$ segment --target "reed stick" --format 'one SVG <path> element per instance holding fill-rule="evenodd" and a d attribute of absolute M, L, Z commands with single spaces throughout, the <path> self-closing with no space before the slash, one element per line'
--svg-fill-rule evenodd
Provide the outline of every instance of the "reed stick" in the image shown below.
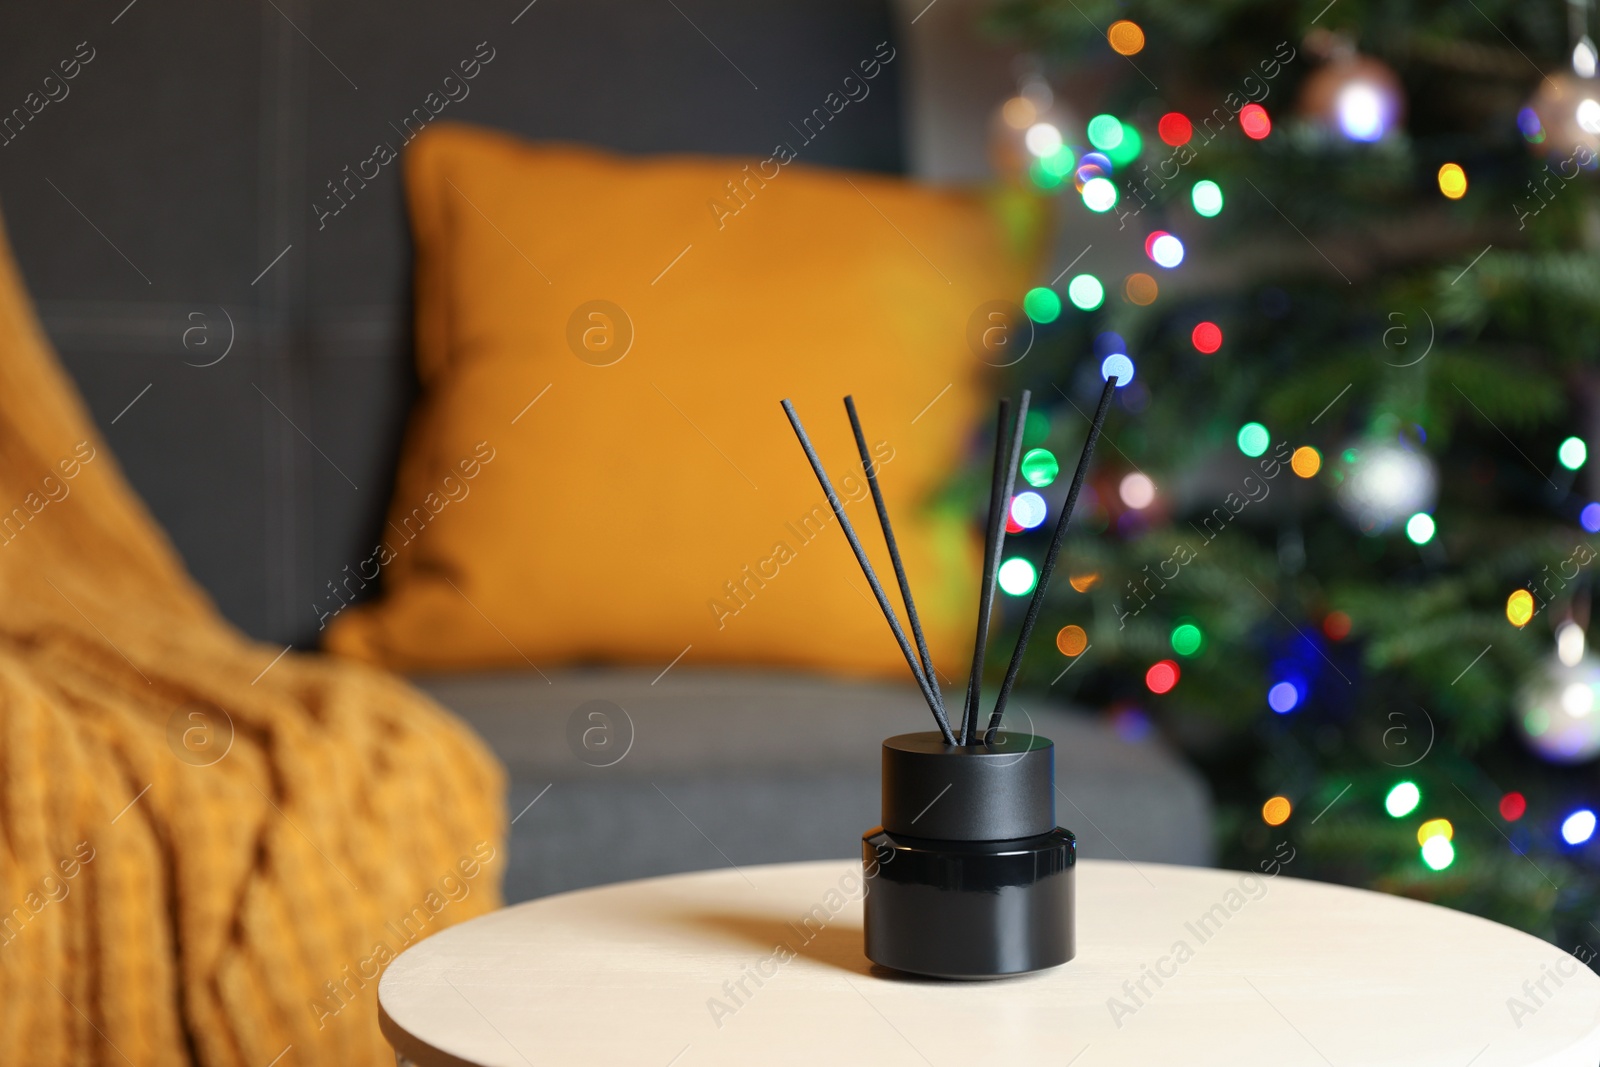
<path fill-rule="evenodd" d="M 872 459 L 852 395 L 846 396 L 844 402 L 864 472 L 872 497 L 906 611 L 908 624 L 919 655 L 925 677 L 938 704 L 938 710 L 948 717 L 938 680 L 917 611 L 877 475 L 877 467 Z"/>
<path fill-rule="evenodd" d="M 811 441 L 805 431 L 791 400 L 783 399 L 782 406 L 858 562 L 947 744 L 955 744 L 955 739 L 940 702 L 935 696 L 907 639 L 854 529 Z"/>

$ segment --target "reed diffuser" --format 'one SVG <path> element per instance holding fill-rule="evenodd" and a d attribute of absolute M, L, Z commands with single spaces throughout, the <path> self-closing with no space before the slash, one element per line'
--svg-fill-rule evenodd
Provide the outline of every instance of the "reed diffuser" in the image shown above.
<path fill-rule="evenodd" d="M 862 836 L 862 856 L 870 887 L 865 900 L 865 953 L 874 963 L 905 972 L 954 979 L 997 978 L 1049 968 L 1073 959 L 1075 837 L 1055 823 L 1054 746 L 1048 738 L 1002 731 L 1003 716 L 1032 633 L 1118 379 L 1106 382 L 991 713 L 980 731 L 982 674 L 998 569 L 1030 395 L 1024 390 L 1013 416 L 1009 399 L 1000 399 L 972 666 L 959 714 L 953 719 L 944 701 L 854 401 L 846 396 L 844 403 L 906 613 L 909 639 L 790 400 L 781 404 L 939 729 L 893 736 L 883 741 L 881 824 Z"/>

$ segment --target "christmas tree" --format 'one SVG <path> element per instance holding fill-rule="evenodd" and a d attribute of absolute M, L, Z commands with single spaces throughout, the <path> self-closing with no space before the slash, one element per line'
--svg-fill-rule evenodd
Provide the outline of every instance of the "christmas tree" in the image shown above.
<path fill-rule="evenodd" d="M 1005 555 L 1036 562 L 1064 491 L 1055 456 L 1075 457 L 1105 374 L 1124 378 L 1042 624 L 1057 640 L 1034 641 L 1023 678 L 1109 714 L 1128 736 L 1158 730 L 1208 774 L 1218 802 L 1220 861 L 1254 871 L 1291 843 L 1286 872 L 1412 896 L 1516 925 L 1587 958 L 1600 943 L 1594 808 L 1600 807 L 1600 662 L 1586 648 L 1600 511 L 1586 438 L 1596 434 L 1600 300 L 1596 160 L 1600 145 L 1600 93 L 1584 7 L 1539 0 L 1407 4 L 1241 0 L 1008 0 L 989 12 L 984 30 L 1025 49 L 1035 62 L 994 118 L 998 169 L 1059 208 L 1058 260 L 1027 295 L 998 362 L 1038 399 Z M 1031 567 L 1018 562 L 1001 583 L 1014 596 L 1031 590 Z"/>

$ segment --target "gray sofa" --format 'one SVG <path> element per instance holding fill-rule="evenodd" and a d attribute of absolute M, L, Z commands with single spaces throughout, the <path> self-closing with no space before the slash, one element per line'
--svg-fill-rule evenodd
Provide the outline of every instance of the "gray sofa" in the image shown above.
<path fill-rule="evenodd" d="M 606 669 L 538 675 L 515 674 L 426 677 L 417 683 L 472 724 L 509 768 L 512 829 L 506 883 L 507 899 L 513 901 L 606 882 L 705 868 L 858 855 L 860 835 L 878 821 L 879 742 L 889 735 L 931 728 L 931 718 L 914 687 L 757 672 L 718 672 L 673 668 L 664 674 Z M 1206 864 L 1212 857 L 1210 798 L 1200 777 L 1154 741 L 1128 742 L 1096 718 L 1024 699 L 1013 705 L 1014 725 L 1049 737 L 1057 744 L 1057 821 L 1076 833 L 1084 857 Z"/>

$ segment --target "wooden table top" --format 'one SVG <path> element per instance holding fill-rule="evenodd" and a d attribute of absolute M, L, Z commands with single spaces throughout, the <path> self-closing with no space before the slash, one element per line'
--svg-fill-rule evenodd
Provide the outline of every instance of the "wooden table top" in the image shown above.
<path fill-rule="evenodd" d="M 1080 861 L 1077 871 L 1078 957 L 1048 972 L 992 982 L 958 983 L 906 977 L 874 968 L 863 954 L 860 862 L 841 860 L 712 871 L 619 884 L 539 899 L 467 922 L 419 942 L 392 962 L 378 987 L 382 1024 L 391 1045 L 421 1067 L 637 1064 L 647 1067 L 772 1064 L 979 1065 L 1377 1067 L 1592 1067 L 1600 1062 L 1600 977 L 1553 945 L 1486 920 L 1414 901 L 1298 879 L 1151 864 Z"/>

